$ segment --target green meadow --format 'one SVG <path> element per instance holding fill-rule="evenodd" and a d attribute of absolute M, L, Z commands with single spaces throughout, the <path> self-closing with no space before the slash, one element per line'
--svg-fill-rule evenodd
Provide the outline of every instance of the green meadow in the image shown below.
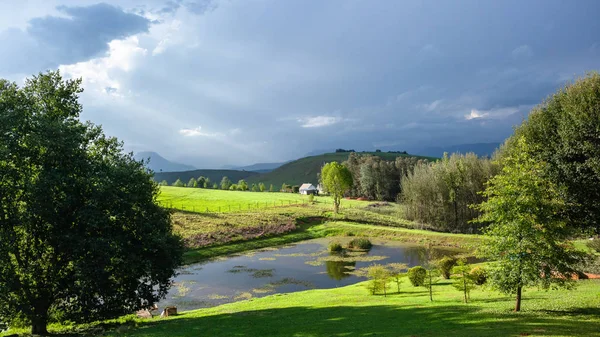
<path fill-rule="evenodd" d="M 166 207 L 191 212 L 207 212 L 220 213 L 248 211 L 267 208 L 306 204 L 308 203 L 308 196 L 292 193 L 270 192 L 230 191 L 212 189 L 160 186 L 161 192 L 158 199 L 159 203 Z M 321 205 L 333 205 L 333 200 L 327 196 L 317 196 L 314 200 L 315 203 Z M 366 202 L 353 200 L 342 200 L 342 207 L 357 207 L 365 205 Z"/>
<path fill-rule="evenodd" d="M 575 290 L 553 290 L 547 291 L 531 288 L 524 291 L 523 312 L 511 312 L 515 300 L 485 287 L 471 291 L 471 301 L 467 304 L 462 303 L 462 293 L 453 288 L 450 280 L 441 281 L 434 286 L 433 303 L 429 299 L 426 288 L 414 287 L 404 280 L 398 293 L 393 292 L 386 297 L 382 295 L 370 295 L 366 287 L 366 282 L 334 289 L 312 290 L 253 299 L 182 313 L 176 317 L 141 320 L 130 316 L 114 321 L 90 326 L 89 330 L 100 336 L 113 337 L 122 336 L 137 337 L 200 336 L 223 337 L 235 336 L 246 337 L 260 336 L 303 337 L 330 336 L 417 336 L 421 337 L 458 336 L 600 336 L 600 280 L 588 280 L 578 281 Z M 50 326 L 55 332 L 70 331 L 70 326 Z M 390 288 L 395 290 L 396 285 L 390 284 Z"/>

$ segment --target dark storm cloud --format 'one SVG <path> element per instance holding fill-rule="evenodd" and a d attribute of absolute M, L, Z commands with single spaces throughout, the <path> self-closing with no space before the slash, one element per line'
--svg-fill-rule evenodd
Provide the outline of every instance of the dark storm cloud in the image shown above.
<path fill-rule="evenodd" d="M 557 89 L 589 70 L 600 70 L 599 1 L 508 0 L 504 1 L 369 1 L 349 0 L 313 1 L 285 0 L 246 1 L 170 0 L 150 4 L 129 0 L 130 8 L 141 6 L 155 25 L 110 5 L 61 8 L 66 17 L 45 17 L 33 20 L 27 30 L 0 31 L 0 41 L 47 53 L 18 53 L 19 58 L 0 55 L 0 71 L 11 61 L 15 69 L 47 67 L 104 54 L 108 41 L 145 31 L 138 39 L 117 46 L 115 59 L 79 69 L 78 76 L 102 74 L 97 80 L 101 94 L 90 99 L 84 115 L 126 141 L 133 150 L 155 150 L 167 157 L 203 167 L 292 159 L 315 149 L 338 148 L 408 150 L 421 147 L 483 142 L 501 142 L 535 105 Z M 113 21 L 94 16 L 96 11 Z M 113 22 L 104 28 L 102 22 Z M 95 88 L 89 81 L 86 88 Z"/>
<path fill-rule="evenodd" d="M 86 7 L 72 6 L 74 7 L 58 6 L 57 10 L 64 16 L 49 16 L 34 18 L 29 21 L 26 30 L 12 29 L 0 33 L 0 42 L 6 49 L 0 72 L 33 72 L 56 67 L 61 64 L 69 64 L 88 60 L 104 54 L 108 49 L 108 43 L 115 39 L 122 39 L 128 36 L 148 31 L 150 24 L 149 20 L 141 16 L 123 11 L 123 9 L 104 3 L 100 3 Z"/>

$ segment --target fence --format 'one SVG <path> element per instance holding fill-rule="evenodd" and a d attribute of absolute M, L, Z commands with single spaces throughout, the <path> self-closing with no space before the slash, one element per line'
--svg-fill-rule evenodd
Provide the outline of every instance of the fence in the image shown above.
<path fill-rule="evenodd" d="M 280 200 L 276 201 L 272 201 L 244 203 L 235 203 L 222 206 L 212 206 L 188 205 L 181 203 L 173 203 L 171 202 L 163 203 L 164 207 L 169 209 L 183 211 L 198 213 L 225 213 L 245 211 L 252 210 L 265 209 L 274 207 L 291 206 L 307 205 L 310 203 L 306 200 Z M 356 208 L 356 205 L 346 204 L 342 201 L 340 209 Z M 315 203 L 323 203 L 318 201 Z"/>
<path fill-rule="evenodd" d="M 235 203 L 222 206 L 212 206 L 190 205 L 174 203 L 164 203 L 163 206 L 169 209 L 192 212 L 199 213 L 220 213 L 264 209 L 273 207 L 288 206 L 307 205 L 309 201 L 299 200 L 280 200 L 276 201 L 260 201 L 248 203 Z"/>

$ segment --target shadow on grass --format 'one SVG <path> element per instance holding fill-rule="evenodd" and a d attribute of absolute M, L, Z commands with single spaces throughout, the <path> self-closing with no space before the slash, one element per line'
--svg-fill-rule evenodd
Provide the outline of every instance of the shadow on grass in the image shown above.
<path fill-rule="evenodd" d="M 237 336 L 241 337 L 250 336 L 393 336 L 511 336 L 527 335 L 550 336 L 600 336 L 600 321 L 590 321 L 590 316 L 568 317 L 560 317 L 553 315 L 545 315 L 541 312 L 524 312 L 512 315 L 496 315 L 473 306 L 466 305 L 419 307 L 405 307 L 380 305 L 359 307 L 346 306 L 322 308 L 302 307 L 249 311 L 201 317 L 195 317 L 190 313 L 185 313 L 174 319 L 141 323 L 138 327 L 105 334 L 105 336 Z"/>

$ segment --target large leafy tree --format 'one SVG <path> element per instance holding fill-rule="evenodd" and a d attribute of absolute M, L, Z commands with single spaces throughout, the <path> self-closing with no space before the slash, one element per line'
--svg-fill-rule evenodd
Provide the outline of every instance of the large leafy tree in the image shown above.
<path fill-rule="evenodd" d="M 329 193 L 330 193 L 334 200 L 334 209 L 335 213 L 338 213 L 341 199 L 344 195 L 352 186 L 353 181 L 351 173 L 348 168 L 341 164 L 336 162 L 331 162 L 323 165 L 320 176 L 322 184 Z"/>
<path fill-rule="evenodd" d="M 26 318 L 31 322 L 33 334 L 45 334 L 51 312 L 60 312 L 60 318 L 81 322 L 118 316 L 148 306 L 166 295 L 176 268 L 181 262 L 182 240 L 173 234 L 169 213 L 157 204 L 158 187 L 142 164 L 134 160 L 131 154 L 124 154 L 121 143 L 104 135 L 101 128 L 78 120 L 82 107 L 78 101 L 78 94 L 82 92 L 79 80 L 64 81 L 57 71 L 29 78 L 21 89 L 15 84 L 0 79 L 0 321 L 10 322 L 17 316 Z"/>
<path fill-rule="evenodd" d="M 224 176 L 221 181 L 220 184 L 221 189 L 226 190 L 228 190 L 231 185 L 232 184 L 230 179 L 226 176 Z"/>
<path fill-rule="evenodd" d="M 486 240 L 481 249 L 482 255 L 490 260 L 491 269 L 490 274 L 493 285 L 504 293 L 516 295 L 515 312 L 521 309 L 522 288 L 529 286 L 540 286 L 547 289 L 552 285 L 566 287 L 571 286 L 571 280 L 576 271 L 574 267 L 582 260 L 582 255 L 567 241 L 573 231 L 561 215 L 565 205 L 562 195 L 565 191 L 544 176 L 546 163 L 537 160 L 529 155 L 533 150 L 523 137 L 515 141 L 514 150 L 503 158 L 503 168 L 500 174 L 491 179 L 484 194 L 488 199 L 478 206 L 482 213 L 480 221 L 490 224 L 484 232 Z"/>
<path fill-rule="evenodd" d="M 545 163 L 543 170 L 548 179 L 564 189 L 565 205 L 562 216 L 572 225 L 588 230 L 600 233 L 600 74 L 592 73 L 559 91 L 533 110 L 526 121 L 516 130 L 516 135 L 509 141 L 504 152 L 510 153 L 515 146 L 516 139 L 523 136 L 531 146 L 530 156 Z"/>

